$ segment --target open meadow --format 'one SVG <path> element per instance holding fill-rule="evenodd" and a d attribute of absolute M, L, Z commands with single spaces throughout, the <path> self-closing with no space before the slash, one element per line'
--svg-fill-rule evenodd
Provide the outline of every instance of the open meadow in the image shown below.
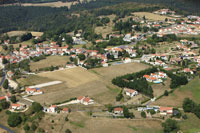
<path fill-rule="evenodd" d="M 65 121 L 63 115 L 50 116 L 46 115 L 44 119 L 42 121 L 40 126 L 41 126 L 46 129 L 50 132 L 65 132 L 66 129 L 70 129 L 72 132 L 81 133 L 103 133 L 101 132 L 110 133 L 119 133 L 123 132 L 128 133 L 134 133 L 132 132 L 142 133 L 146 132 L 151 133 L 158 133 L 162 132 L 162 128 L 160 122 L 161 121 L 151 120 L 145 120 L 139 119 L 141 120 L 131 119 L 133 120 L 126 119 L 122 119 L 102 118 L 94 118 L 83 112 L 73 112 L 68 115 L 69 121 L 67 122 Z M 54 120 L 56 124 L 50 122 Z M 54 129 L 51 128 L 53 125 Z"/>
<path fill-rule="evenodd" d="M 190 98 L 192 99 L 199 104 L 200 104 L 200 96 L 199 98 L 200 92 L 200 80 L 199 78 L 195 78 L 195 79 L 191 81 L 186 85 L 179 88 L 174 91 L 173 93 L 169 94 L 169 96 L 165 96 L 158 100 L 153 103 L 154 105 L 167 106 L 178 107 L 182 107 L 182 105 L 184 98 Z"/>
<path fill-rule="evenodd" d="M 115 98 L 116 96 L 119 92 L 119 88 L 113 85 L 112 85 L 111 81 L 114 77 L 126 74 L 127 73 L 137 72 L 142 70 L 148 68 L 148 66 L 144 64 L 136 63 L 128 63 L 130 64 L 125 64 L 113 66 L 105 68 L 97 68 L 90 70 L 86 70 L 82 68 L 78 67 L 70 69 L 66 69 L 58 71 L 40 73 L 36 76 L 49 79 L 53 81 L 61 81 L 64 83 L 47 87 L 42 88 L 40 89 L 44 91 L 44 94 L 30 97 L 32 99 L 42 104 L 46 103 L 47 104 L 51 104 L 57 102 L 61 102 L 68 99 L 75 97 L 82 96 L 88 96 L 95 100 L 97 103 L 101 103 L 106 104 L 115 102 Z"/>
<path fill-rule="evenodd" d="M 68 61 L 69 61 L 69 57 L 67 56 L 49 56 L 47 57 L 46 58 L 46 59 L 41 60 L 37 62 L 31 62 L 30 64 L 30 68 L 33 72 L 34 71 L 38 69 L 52 66 L 65 66 Z"/>
<path fill-rule="evenodd" d="M 134 15 L 142 18 L 144 15 L 146 18 L 147 19 L 155 21 L 164 21 L 166 18 L 171 19 L 172 19 L 172 17 L 164 16 L 152 13 L 148 12 L 137 12 L 133 13 Z"/>
<path fill-rule="evenodd" d="M 29 32 L 34 36 L 42 36 L 43 34 L 43 32 L 27 31 L 12 31 L 5 33 L 8 34 L 9 37 L 16 36 L 20 36 L 24 34 Z"/>

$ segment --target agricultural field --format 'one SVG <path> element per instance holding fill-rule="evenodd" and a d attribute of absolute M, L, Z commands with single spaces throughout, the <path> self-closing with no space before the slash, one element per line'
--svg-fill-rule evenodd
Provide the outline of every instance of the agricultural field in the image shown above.
<path fill-rule="evenodd" d="M 149 66 L 144 64 L 138 63 L 128 63 L 126 64 L 116 65 L 107 67 L 97 68 L 90 70 L 93 72 L 97 74 L 98 74 L 104 78 L 102 79 L 105 79 L 109 81 L 110 81 L 114 78 L 118 76 L 124 75 L 129 73 L 138 72 L 145 69 L 149 68 Z"/>
<path fill-rule="evenodd" d="M 53 81 L 57 80 L 58 81 L 63 81 L 63 83 L 61 84 L 51 86 L 47 87 L 41 88 L 44 92 L 44 94 L 42 95 L 34 96 L 30 98 L 34 100 L 41 103 L 42 104 L 46 103 L 47 104 L 51 104 L 57 102 L 61 102 L 68 99 L 75 97 L 82 96 L 87 96 L 87 95 L 93 99 L 98 103 L 101 103 L 106 104 L 115 102 L 115 98 L 116 96 L 119 92 L 119 88 L 113 85 L 112 85 L 111 81 L 114 77 L 128 73 L 140 71 L 144 69 L 148 68 L 148 66 L 143 64 L 135 63 L 128 63 L 130 64 L 126 64 L 113 66 L 106 68 L 97 68 L 90 70 L 89 71 L 79 67 L 74 68 L 70 69 L 66 69 L 58 71 L 48 72 L 37 74 L 37 76 L 41 78 L 45 78 L 49 79 Z"/>
<path fill-rule="evenodd" d="M 42 121 L 40 125 L 46 129 L 50 129 L 47 131 L 60 132 L 65 132 L 66 129 L 70 129 L 72 132 L 83 133 L 93 132 L 98 133 L 106 132 L 115 133 L 120 133 L 122 132 L 131 133 L 135 132 L 140 133 L 148 132 L 149 133 L 158 133 L 162 132 L 162 128 L 160 122 L 161 121 L 151 120 L 136 120 L 122 119 L 102 118 L 96 118 L 90 117 L 87 113 L 81 112 L 73 112 L 68 115 L 69 121 L 65 122 L 63 115 L 58 115 L 53 117 L 51 116 L 46 115 L 44 119 Z M 56 124 L 50 122 L 54 120 Z M 53 125 L 54 129 L 51 128 Z"/>
<path fill-rule="evenodd" d="M 45 77 L 46 78 L 35 75 L 30 75 L 28 76 L 23 78 L 17 79 L 17 83 L 18 82 L 20 86 L 30 86 L 39 84 L 48 82 L 52 81 L 54 81 L 50 79 Z"/>
<path fill-rule="evenodd" d="M 30 64 L 30 68 L 33 72 L 34 71 L 38 69 L 52 66 L 65 66 L 68 61 L 69 61 L 69 57 L 65 56 L 49 56 L 47 57 L 46 58 L 46 59 L 41 60 L 37 62 L 31 62 Z"/>
<path fill-rule="evenodd" d="M 141 17 L 145 16 L 146 18 L 147 19 L 155 21 L 164 21 L 166 18 L 171 19 L 172 19 L 172 17 L 164 16 L 152 13 L 148 12 L 134 12 L 136 13 L 132 13 L 136 16 Z"/>
<path fill-rule="evenodd" d="M 199 98 L 200 92 L 200 87 L 199 89 L 200 83 L 200 79 L 198 78 L 195 79 L 191 81 L 186 85 L 179 88 L 174 91 L 173 93 L 169 94 L 169 96 L 165 96 L 160 99 L 159 100 L 154 102 L 153 104 L 155 105 L 166 106 L 178 107 L 182 107 L 182 105 L 184 98 L 190 98 L 194 100 L 195 102 L 200 103 L 200 96 Z"/>
<path fill-rule="evenodd" d="M 20 36 L 28 32 L 29 32 L 34 36 L 42 36 L 43 34 L 43 32 L 27 31 L 12 31 L 5 33 L 8 34 L 9 37 L 16 36 Z"/>

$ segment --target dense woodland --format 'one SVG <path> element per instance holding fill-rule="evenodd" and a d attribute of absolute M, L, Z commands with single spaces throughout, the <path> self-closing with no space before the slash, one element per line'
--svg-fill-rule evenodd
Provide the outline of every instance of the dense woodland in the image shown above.
<path fill-rule="evenodd" d="M 25 30 L 44 31 L 69 32 L 76 30 L 82 29 L 83 30 L 91 33 L 95 24 L 98 24 L 98 20 L 97 17 L 101 15 L 105 15 L 116 14 L 120 18 L 124 17 L 132 12 L 147 11 L 151 12 L 159 9 L 165 7 L 169 6 L 174 10 L 175 10 L 179 13 L 187 15 L 193 13 L 198 13 L 199 7 L 195 4 L 191 4 L 192 2 L 187 3 L 173 0 L 132 0 L 95 0 L 97 1 L 85 2 L 80 4 L 74 5 L 69 9 L 66 7 L 59 8 L 43 7 L 34 7 L 12 6 L 5 6 L 0 8 L 0 34 L 8 31 L 17 30 Z M 75 12 L 81 14 L 81 17 L 74 16 L 70 15 Z M 138 2 L 141 4 L 131 3 L 126 3 L 129 2 Z M 178 9 L 188 8 L 182 11 Z M 86 12 L 81 11 L 83 10 L 87 10 Z M 155 4 L 153 5 L 146 5 L 148 4 Z M 172 7 L 170 3 L 174 5 Z M 157 4 L 163 4 L 161 6 Z M 95 35 L 91 35 L 92 38 Z M 183 5 L 187 4 L 187 6 Z M 177 7 L 175 8 L 173 9 L 173 7 Z M 119 9 L 120 6 L 120 11 Z"/>

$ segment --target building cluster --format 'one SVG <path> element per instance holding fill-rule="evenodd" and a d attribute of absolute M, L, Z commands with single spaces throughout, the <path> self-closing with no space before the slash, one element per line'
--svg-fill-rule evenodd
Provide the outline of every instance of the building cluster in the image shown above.
<path fill-rule="evenodd" d="M 163 15 L 174 14 L 175 14 L 175 11 L 171 11 L 170 9 L 161 9 L 159 10 L 152 13 Z"/>
<path fill-rule="evenodd" d="M 157 31 L 157 36 L 160 37 L 164 37 L 162 36 L 170 34 L 183 35 L 181 34 L 190 35 L 199 35 L 200 33 L 200 23 L 199 25 L 195 24 L 188 24 L 182 23 L 184 24 L 175 24 L 168 27 L 164 27 L 160 28 L 158 32 Z"/>
<path fill-rule="evenodd" d="M 163 72 L 158 72 L 156 73 L 152 73 L 149 75 L 144 75 L 143 77 L 149 82 L 158 83 L 162 83 L 164 78 L 165 80 L 167 78 L 167 74 Z"/>
<path fill-rule="evenodd" d="M 147 106 L 148 107 L 138 107 L 137 110 L 139 111 L 143 111 L 154 110 L 156 112 L 160 112 L 160 115 L 173 115 L 174 111 L 173 112 L 173 107 L 163 107 L 155 106 L 151 107 Z"/>
<path fill-rule="evenodd" d="M 82 104 L 85 105 L 89 105 L 94 104 L 94 100 L 91 99 L 91 98 L 83 96 L 79 96 L 77 99 L 77 102 Z"/>
<path fill-rule="evenodd" d="M 29 95 L 38 95 L 43 94 L 43 90 L 42 92 L 39 88 L 26 88 L 26 90 L 25 90 L 28 96 Z"/>

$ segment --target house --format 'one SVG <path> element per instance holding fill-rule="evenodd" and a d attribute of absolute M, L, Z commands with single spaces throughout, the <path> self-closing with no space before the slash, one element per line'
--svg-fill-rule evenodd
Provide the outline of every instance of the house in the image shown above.
<path fill-rule="evenodd" d="M 113 110 L 114 114 L 123 114 L 123 108 L 119 108 L 121 107 L 117 108 L 114 108 L 114 112 Z"/>
<path fill-rule="evenodd" d="M 124 63 L 131 63 L 133 61 L 131 59 L 127 57 L 126 59 L 125 57 Z"/>
<path fill-rule="evenodd" d="M 7 73 L 7 77 L 10 79 L 14 74 L 12 71 L 8 71 Z"/>
<path fill-rule="evenodd" d="M 171 107 L 160 107 L 160 114 L 162 115 L 173 114 L 173 108 Z"/>
<path fill-rule="evenodd" d="M 88 97 L 80 96 L 77 98 L 77 102 L 85 105 L 94 104 L 94 100 L 93 100 Z"/>
<path fill-rule="evenodd" d="M 138 94 L 138 92 L 137 91 L 132 89 L 124 88 L 125 93 L 126 95 L 131 97 L 139 95 Z"/>
<path fill-rule="evenodd" d="M 85 97 L 82 102 L 82 104 L 86 105 L 93 104 L 94 104 L 94 101 L 88 97 Z"/>
<path fill-rule="evenodd" d="M 36 95 L 43 94 L 43 90 L 42 92 L 39 88 L 26 88 L 26 93 L 29 95 Z"/>
<path fill-rule="evenodd" d="M 19 104 L 11 104 L 11 108 L 14 110 L 21 110 L 25 108 L 25 105 Z"/>
<path fill-rule="evenodd" d="M 0 101 L 5 101 L 3 100 L 8 101 L 10 100 L 10 94 L 8 94 L 8 95 L 0 97 Z"/>
<path fill-rule="evenodd" d="M 192 70 L 189 68 L 184 68 L 183 72 L 186 73 L 194 74 Z"/>
<path fill-rule="evenodd" d="M 56 113 L 57 111 L 57 106 L 55 105 L 51 105 L 48 109 L 47 107 L 47 112 L 50 113 Z"/>
<path fill-rule="evenodd" d="M 69 113 L 69 108 L 63 108 L 62 113 Z"/>

